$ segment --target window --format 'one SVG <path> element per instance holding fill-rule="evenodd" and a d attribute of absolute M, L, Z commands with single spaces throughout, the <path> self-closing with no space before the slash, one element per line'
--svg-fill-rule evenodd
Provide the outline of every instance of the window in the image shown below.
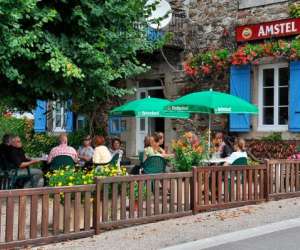
<path fill-rule="evenodd" d="M 289 69 L 287 64 L 276 64 L 274 65 L 265 65 L 260 67 L 259 72 L 259 123 L 258 130 L 265 131 L 283 131 L 288 130 L 288 114 L 289 100 L 288 96 L 289 90 Z"/>
<path fill-rule="evenodd" d="M 265 5 L 278 3 L 283 2 L 287 2 L 287 0 L 239 0 L 239 9 L 243 9 L 248 8 L 261 6 Z"/>
<path fill-rule="evenodd" d="M 63 102 L 58 101 L 54 102 L 53 103 L 53 131 L 56 132 L 62 132 L 66 131 L 67 115 L 67 111 L 66 113 L 67 107 L 67 102 Z"/>
<path fill-rule="evenodd" d="M 76 125 L 77 130 L 80 130 L 86 128 L 87 124 L 87 120 L 85 116 L 81 115 L 78 115 L 77 118 L 77 127 Z"/>

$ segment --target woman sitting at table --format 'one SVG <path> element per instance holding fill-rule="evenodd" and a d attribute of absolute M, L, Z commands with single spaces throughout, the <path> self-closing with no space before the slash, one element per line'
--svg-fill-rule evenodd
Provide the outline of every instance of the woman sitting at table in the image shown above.
<path fill-rule="evenodd" d="M 229 145 L 225 143 L 224 138 L 224 137 L 223 133 L 220 132 L 216 134 L 213 142 L 214 144 L 215 151 L 214 155 L 215 157 L 213 158 L 225 158 L 231 155 L 232 151 Z"/>
<path fill-rule="evenodd" d="M 153 136 L 150 136 L 150 146 L 146 147 L 144 153 L 144 160 L 151 156 L 155 156 L 168 157 L 172 155 L 166 153 L 160 146 L 161 138 L 158 133 L 154 133 Z"/>
<path fill-rule="evenodd" d="M 121 140 L 117 138 L 113 138 L 112 140 L 111 149 L 109 150 L 112 156 L 112 157 L 117 154 L 119 154 L 119 159 L 118 157 L 117 165 L 120 166 L 121 161 L 123 154 L 123 150 L 121 148 Z"/>
<path fill-rule="evenodd" d="M 98 164 L 102 165 L 106 164 L 110 162 L 112 158 L 111 154 L 108 149 L 104 144 L 105 144 L 105 140 L 103 136 L 95 136 L 94 140 L 95 148 L 93 158 L 93 163 L 97 165 Z"/>
<path fill-rule="evenodd" d="M 241 138 L 238 138 L 234 146 L 235 150 L 229 157 L 227 157 L 225 162 L 224 165 L 225 166 L 231 165 L 234 161 L 240 158 L 247 158 L 247 154 L 245 148 L 245 140 Z"/>
<path fill-rule="evenodd" d="M 78 151 L 79 163 L 80 166 L 88 167 L 92 165 L 92 160 L 94 152 L 94 150 L 91 145 L 92 141 L 92 139 L 88 134 L 83 140 L 83 145 L 79 147 Z"/>

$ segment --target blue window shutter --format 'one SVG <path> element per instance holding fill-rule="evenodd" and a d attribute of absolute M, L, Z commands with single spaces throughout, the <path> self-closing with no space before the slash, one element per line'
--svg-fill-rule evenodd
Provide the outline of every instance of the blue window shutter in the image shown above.
<path fill-rule="evenodd" d="M 289 131 L 294 132 L 300 132 L 300 61 L 294 61 L 290 63 L 290 75 L 289 94 Z"/>
<path fill-rule="evenodd" d="M 121 117 L 113 116 L 111 117 L 109 117 L 109 134 L 120 134 L 122 132 L 121 129 Z"/>
<path fill-rule="evenodd" d="M 237 96 L 245 100 L 250 102 L 251 96 L 251 66 L 249 65 L 245 65 L 243 66 L 231 66 L 230 77 L 230 94 L 236 96 Z M 250 131 L 250 118 L 249 114 L 231 114 L 230 117 L 230 131 L 233 132 L 245 132 Z"/>
<path fill-rule="evenodd" d="M 37 100 L 37 105 L 35 110 L 34 111 L 34 131 L 38 133 L 39 132 L 45 132 L 46 130 L 46 123 L 47 123 L 46 119 L 47 101 L 39 100 Z"/>
<path fill-rule="evenodd" d="M 73 115 L 74 117 L 72 110 L 71 112 L 72 100 L 68 100 L 67 102 L 67 106 L 66 121 L 66 132 L 73 132 Z"/>

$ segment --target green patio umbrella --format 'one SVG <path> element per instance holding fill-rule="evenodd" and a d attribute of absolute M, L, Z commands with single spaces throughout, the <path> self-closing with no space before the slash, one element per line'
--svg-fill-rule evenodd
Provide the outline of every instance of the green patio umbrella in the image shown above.
<path fill-rule="evenodd" d="M 181 97 L 176 100 L 172 103 L 166 106 L 165 110 L 181 112 L 200 113 L 205 113 L 209 114 L 209 148 L 210 146 L 211 118 L 211 114 L 258 114 L 258 108 L 254 105 L 238 97 L 228 94 L 211 90 L 209 91 L 205 91 L 192 93 Z"/>
<path fill-rule="evenodd" d="M 172 103 L 171 101 L 164 99 L 147 97 L 147 98 L 131 101 L 121 106 L 114 108 L 110 113 L 110 115 L 117 116 L 133 117 L 142 118 L 162 118 L 187 119 L 190 117 L 190 113 L 188 112 L 169 111 L 164 109 L 166 105 L 170 105 Z"/>

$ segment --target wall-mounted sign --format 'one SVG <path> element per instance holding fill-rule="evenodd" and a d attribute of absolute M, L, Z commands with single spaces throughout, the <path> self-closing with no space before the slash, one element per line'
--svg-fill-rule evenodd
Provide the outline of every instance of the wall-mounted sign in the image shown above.
<path fill-rule="evenodd" d="M 291 18 L 293 19 L 288 19 L 278 20 L 270 22 L 261 23 L 257 24 L 241 26 L 236 27 L 236 41 L 241 42 L 255 40 L 264 39 L 274 37 L 290 36 L 291 35 L 300 34 L 300 18 Z"/>

